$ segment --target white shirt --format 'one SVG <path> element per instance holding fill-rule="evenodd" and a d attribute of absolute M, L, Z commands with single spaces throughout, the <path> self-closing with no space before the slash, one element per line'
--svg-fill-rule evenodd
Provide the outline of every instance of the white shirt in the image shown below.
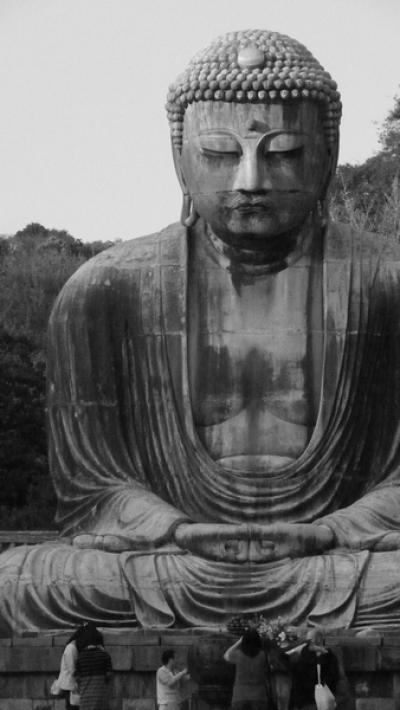
<path fill-rule="evenodd" d="M 60 670 L 58 681 L 59 687 L 64 690 L 76 690 L 77 684 L 74 673 L 75 673 L 76 661 L 78 657 L 78 653 L 75 642 L 71 641 L 65 648 L 61 659 Z"/>
<path fill-rule="evenodd" d="M 168 667 L 163 665 L 157 670 L 156 679 L 157 703 L 160 705 L 171 703 L 180 703 L 182 699 L 181 695 L 180 682 L 175 680 L 175 675 Z"/>

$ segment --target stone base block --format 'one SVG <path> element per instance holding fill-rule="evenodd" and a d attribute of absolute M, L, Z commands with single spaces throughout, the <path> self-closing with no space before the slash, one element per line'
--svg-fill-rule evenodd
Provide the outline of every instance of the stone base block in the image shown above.
<path fill-rule="evenodd" d="M 105 645 L 112 658 L 114 673 L 111 693 L 110 710 L 156 710 L 155 670 L 160 666 L 162 651 L 167 648 L 175 648 L 178 666 L 183 667 L 187 665 L 187 651 L 194 644 L 200 644 L 207 630 L 169 631 L 156 631 L 104 629 Z M 331 646 L 343 665 L 347 675 L 346 692 L 337 692 L 337 710 L 400 710 L 400 631 L 394 630 L 386 637 L 386 633 L 372 633 L 359 639 L 354 632 L 338 632 L 327 639 L 327 643 Z M 56 631 L 52 634 L 31 634 L 16 638 L 0 639 L 0 710 L 65 710 L 64 700 L 53 698 L 49 694 L 52 682 L 57 677 L 63 648 L 70 635 Z M 200 698 L 198 688 L 192 702 L 194 710 L 211 710 L 210 706 Z"/>
<path fill-rule="evenodd" d="M 360 698 L 356 700 L 356 710 L 398 710 L 395 700 L 387 698 L 383 699 L 378 697 L 379 698 Z"/>
<path fill-rule="evenodd" d="M 122 710 L 155 710 L 155 699 L 122 699 Z"/>

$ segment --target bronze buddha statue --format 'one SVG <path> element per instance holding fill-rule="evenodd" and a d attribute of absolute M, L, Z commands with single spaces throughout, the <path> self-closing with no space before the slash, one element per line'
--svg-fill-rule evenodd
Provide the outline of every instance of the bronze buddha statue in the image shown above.
<path fill-rule="evenodd" d="M 7 628 L 50 628 L 70 625 L 84 616 L 104 625 L 181 626 L 222 625 L 232 613 L 259 612 L 292 622 L 341 626 L 395 623 L 399 620 L 400 473 L 399 246 L 389 239 L 360 233 L 328 220 L 327 193 L 336 166 L 341 106 L 336 84 L 305 47 L 289 37 L 268 31 L 243 31 L 222 36 L 196 56 L 169 91 L 167 107 L 176 169 L 183 193 L 182 221 L 159 233 L 120 244 L 90 260 L 73 275 L 56 301 L 49 328 L 48 403 L 51 469 L 59 502 L 58 520 L 74 543 L 15 548 L 1 555 L 0 626 Z"/>

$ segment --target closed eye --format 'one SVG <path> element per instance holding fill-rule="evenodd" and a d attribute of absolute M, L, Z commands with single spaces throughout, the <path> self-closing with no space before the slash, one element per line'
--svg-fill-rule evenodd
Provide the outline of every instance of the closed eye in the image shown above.
<path fill-rule="evenodd" d="M 296 159 L 300 157 L 303 153 L 304 147 L 302 146 L 298 146 L 300 147 L 289 150 L 279 150 L 281 151 L 276 150 L 272 151 L 270 150 L 266 151 L 265 156 L 271 156 L 271 158 L 275 158 Z"/>
<path fill-rule="evenodd" d="M 299 150 L 304 147 L 304 135 L 291 133 L 283 133 L 271 137 L 268 141 L 268 135 L 265 139 L 264 147 L 266 152 L 277 153 L 291 153 Z"/>
<path fill-rule="evenodd" d="M 223 134 L 203 134 L 198 137 L 199 147 L 202 154 L 209 156 L 240 156 L 242 152 L 240 145 L 234 136 Z"/>

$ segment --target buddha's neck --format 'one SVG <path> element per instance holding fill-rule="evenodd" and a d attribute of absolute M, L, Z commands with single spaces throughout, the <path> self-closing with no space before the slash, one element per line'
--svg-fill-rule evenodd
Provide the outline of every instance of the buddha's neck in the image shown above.
<path fill-rule="evenodd" d="M 250 245 L 245 243 L 241 246 L 229 244 L 216 235 L 207 223 L 206 228 L 206 234 L 215 252 L 215 255 L 220 263 L 230 270 L 234 269 L 249 274 L 257 275 L 258 274 L 275 273 L 289 267 L 310 251 L 316 235 L 316 225 L 314 219 L 311 215 L 301 227 L 273 238 L 256 240 L 257 248 L 253 247 L 254 242 Z"/>

